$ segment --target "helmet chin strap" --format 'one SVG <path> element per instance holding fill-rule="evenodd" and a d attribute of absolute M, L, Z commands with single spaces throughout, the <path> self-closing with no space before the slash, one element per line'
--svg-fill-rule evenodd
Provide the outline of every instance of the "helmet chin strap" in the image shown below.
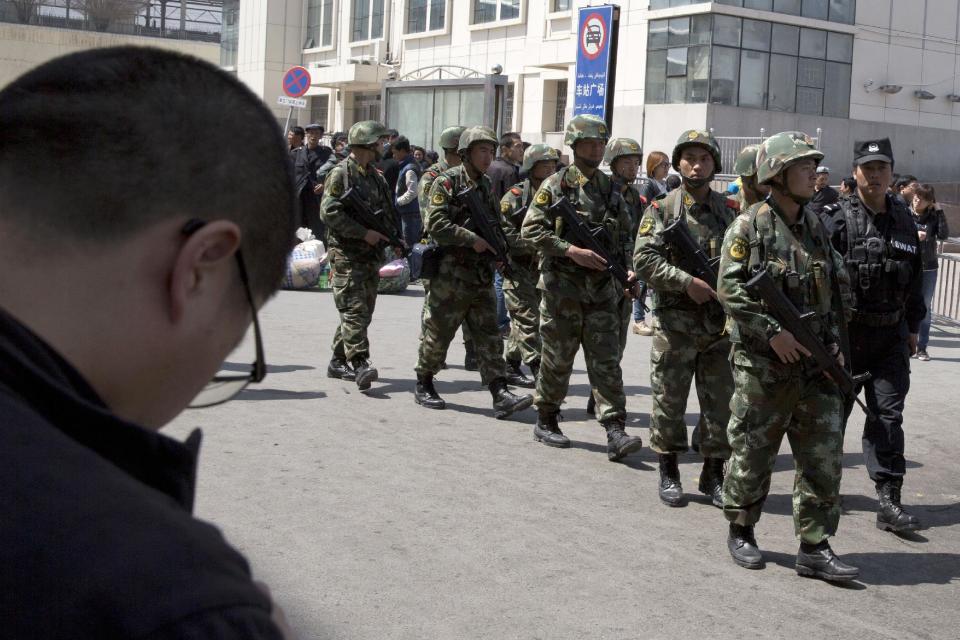
<path fill-rule="evenodd" d="M 685 185 L 693 189 L 698 189 L 708 184 L 712 181 L 714 176 L 712 174 L 706 178 L 695 178 L 686 176 L 682 176 L 682 180 Z"/>

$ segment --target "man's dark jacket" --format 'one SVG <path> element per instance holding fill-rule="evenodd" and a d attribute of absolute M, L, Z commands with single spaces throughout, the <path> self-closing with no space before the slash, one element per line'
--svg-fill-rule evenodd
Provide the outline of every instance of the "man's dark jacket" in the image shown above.
<path fill-rule="evenodd" d="M 819 216 L 825 207 L 838 201 L 841 196 L 838 191 L 827 185 L 823 189 L 816 191 L 809 203 L 809 207 Z"/>
<path fill-rule="evenodd" d="M 519 171 L 519 167 L 501 158 L 497 158 L 491 164 L 486 173 L 492 184 L 492 192 L 498 204 L 509 188 L 520 182 Z"/>
<path fill-rule="evenodd" d="M 184 444 L 114 417 L 77 371 L 33 333 L 0 309 L 0 515 L 0 638 L 203 639 L 278 639 L 281 635 L 270 619 L 271 604 L 253 583 L 246 560 L 226 542 L 217 528 L 191 517 L 200 434 L 196 430 Z"/>
<path fill-rule="evenodd" d="M 294 165 L 295 185 L 296 192 L 299 197 L 304 190 L 313 196 L 313 189 L 317 182 L 316 172 L 324 164 L 333 153 L 331 148 L 321 145 L 312 150 L 305 145 L 291 152 L 291 159 Z"/>

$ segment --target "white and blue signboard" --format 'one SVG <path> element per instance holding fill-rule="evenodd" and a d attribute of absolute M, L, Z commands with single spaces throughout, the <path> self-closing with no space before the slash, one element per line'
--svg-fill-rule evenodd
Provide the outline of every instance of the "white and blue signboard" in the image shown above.
<path fill-rule="evenodd" d="M 617 18 L 616 11 L 618 7 L 611 5 L 596 6 L 580 8 L 578 16 L 578 47 L 576 63 L 576 83 L 574 93 L 574 115 L 587 114 L 595 115 L 609 121 L 608 109 L 612 105 L 613 77 L 611 70 L 615 57 Z"/>

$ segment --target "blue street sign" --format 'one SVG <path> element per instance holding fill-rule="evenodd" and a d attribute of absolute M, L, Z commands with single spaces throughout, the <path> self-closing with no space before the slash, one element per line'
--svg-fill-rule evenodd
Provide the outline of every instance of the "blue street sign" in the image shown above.
<path fill-rule="evenodd" d="M 576 64 L 576 81 L 574 97 L 574 115 L 587 114 L 595 115 L 606 120 L 608 98 L 614 6 L 610 5 L 579 8 L 578 17 L 578 48 Z"/>

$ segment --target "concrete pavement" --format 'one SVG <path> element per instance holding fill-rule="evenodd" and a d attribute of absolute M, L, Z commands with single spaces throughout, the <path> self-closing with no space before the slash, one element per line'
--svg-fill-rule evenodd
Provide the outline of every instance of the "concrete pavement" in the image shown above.
<path fill-rule="evenodd" d="M 364 395 L 352 384 L 324 377 L 337 317 L 329 291 L 282 292 L 261 313 L 270 372 L 264 383 L 224 406 L 186 413 L 164 432 L 180 439 L 196 426 L 204 429 L 197 503 L 197 516 L 213 521 L 249 559 L 257 578 L 267 582 L 300 638 L 796 638 L 957 638 L 960 627 L 960 484 L 958 477 L 957 390 L 960 337 L 934 329 L 929 348 L 933 362 L 911 361 L 914 373 L 906 414 L 908 471 L 903 499 L 929 528 L 906 540 L 875 529 L 876 495 L 864 469 L 859 440 L 862 415 L 857 408 L 846 436 L 843 486 L 845 512 L 833 546 L 843 559 L 861 567 L 861 580 L 844 588 L 796 576 L 792 564 L 797 548 L 791 516 L 792 460 L 785 440 L 757 535 L 768 565 L 762 572 L 735 567 L 725 550 L 726 520 L 695 490 L 700 463 L 692 453 L 681 457 L 682 480 L 692 502 L 683 509 L 669 509 L 657 500 L 656 456 L 647 448 L 618 465 L 606 460 L 604 430 L 584 412 L 589 385 L 581 356 L 575 369 L 561 427 L 575 442 L 570 450 L 552 449 L 532 441 L 533 409 L 504 422 L 492 419 L 489 393 L 479 385 L 479 374 L 462 370 L 462 340 L 456 338 L 437 386 L 449 408 L 434 412 L 415 405 L 412 396 L 422 291 L 414 286 L 401 296 L 381 296 L 371 333 L 374 363 L 382 378 Z M 631 334 L 624 363 L 630 431 L 648 440 L 650 339 Z M 687 410 L 691 431 L 698 411 L 694 394 Z M 230 359 L 240 368 L 249 356 L 249 349 Z"/>

